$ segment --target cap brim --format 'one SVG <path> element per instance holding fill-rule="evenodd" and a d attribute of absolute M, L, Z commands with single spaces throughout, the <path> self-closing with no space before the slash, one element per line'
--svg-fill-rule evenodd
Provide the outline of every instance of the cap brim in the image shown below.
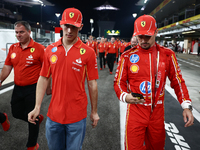
<path fill-rule="evenodd" d="M 60 25 L 67 24 L 72 25 L 76 27 L 80 27 L 81 25 L 81 23 L 72 22 L 68 21 L 60 21 Z"/>
<path fill-rule="evenodd" d="M 136 32 L 132 35 L 135 36 L 140 35 L 153 36 L 155 32 L 156 31 L 147 31 L 149 32 L 145 31 L 139 31 L 141 32 Z"/>

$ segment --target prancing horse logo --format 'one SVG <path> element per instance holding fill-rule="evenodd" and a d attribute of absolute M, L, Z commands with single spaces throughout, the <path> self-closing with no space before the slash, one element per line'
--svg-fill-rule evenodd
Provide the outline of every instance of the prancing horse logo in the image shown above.
<path fill-rule="evenodd" d="M 145 21 L 142 21 L 141 24 L 142 27 L 145 27 L 146 23 Z"/>
<path fill-rule="evenodd" d="M 74 17 L 74 13 L 72 12 L 69 13 L 70 18 L 73 18 Z"/>

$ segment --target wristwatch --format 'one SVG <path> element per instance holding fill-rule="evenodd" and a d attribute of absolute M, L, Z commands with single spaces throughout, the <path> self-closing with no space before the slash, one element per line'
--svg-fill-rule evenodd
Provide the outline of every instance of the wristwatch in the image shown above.
<path fill-rule="evenodd" d="M 193 109 L 192 105 L 189 105 L 188 108 L 191 112 Z"/>

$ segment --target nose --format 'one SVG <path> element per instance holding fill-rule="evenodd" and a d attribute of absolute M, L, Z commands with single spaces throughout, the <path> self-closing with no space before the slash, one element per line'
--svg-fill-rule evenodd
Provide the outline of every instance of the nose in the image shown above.
<path fill-rule="evenodd" d="M 72 27 L 68 27 L 67 29 L 68 33 L 71 33 L 72 31 Z"/>

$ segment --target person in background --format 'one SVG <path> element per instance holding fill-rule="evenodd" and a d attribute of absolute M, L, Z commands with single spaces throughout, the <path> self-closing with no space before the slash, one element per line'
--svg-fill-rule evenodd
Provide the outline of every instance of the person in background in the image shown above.
<path fill-rule="evenodd" d="M 134 36 L 133 36 L 130 41 L 131 45 L 130 45 L 126 47 L 125 46 L 124 52 L 130 49 L 138 44 L 138 41 L 136 37 Z"/>
<path fill-rule="evenodd" d="M 85 44 L 87 45 L 93 49 L 95 52 L 97 57 L 98 54 L 97 51 L 97 46 L 96 41 L 93 40 L 93 36 L 91 34 L 88 39 L 88 42 Z"/>
<path fill-rule="evenodd" d="M 122 41 L 120 44 L 119 50 L 120 52 L 120 57 L 121 55 L 124 51 L 126 46 L 127 46 L 127 44 L 123 38 Z"/>
<path fill-rule="evenodd" d="M 9 49 L 9 52 L 6 59 L 2 70 L 0 74 L 0 87 L 2 82 L 7 78 L 13 67 L 14 69 L 14 84 L 15 82 L 14 89 L 12 94 L 11 103 L 11 108 L 13 117 L 20 119 L 28 123 L 28 141 L 26 145 L 27 150 L 37 150 L 39 147 L 37 140 L 39 132 L 39 125 L 43 120 L 43 116 L 39 114 L 36 116 L 37 120 L 34 124 L 28 122 L 28 113 L 33 109 L 35 105 L 36 87 L 40 72 L 42 67 L 43 61 L 43 56 L 45 47 L 42 45 L 34 41 L 30 36 L 31 32 L 31 28 L 28 22 L 24 21 L 19 21 L 14 24 L 15 32 L 17 38 L 19 42 L 11 45 Z"/>
<path fill-rule="evenodd" d="M 115 75 L 114 84 L 114 89 L 118 98 L 122 102 L 127 103 L 125 135 L 125 141 L 124 145 L 125 149 L 136 150 L 164 150 L 165 142 L 164 105 L 165 85 L 167 76 L 171 82 L 171 86 L 175 91 L 179 102 L 183 109 L 183 118 L 186 128 L 194 124 L 194 118 L 192 112 L 192 107 L 187 88 L 179 67 L 178 64 L 175 53 L 171 50 L 157 44 L 155 40 L 158 30 L 156 25 L 156 21 L 151 15 L 143 15 L 136 19 L 134 26 L 134 32 L 133 36 L 137 36 L 139 43 L 138 45 L 123 53 L 120 59 L 118 67 Z M 129 84 L 128 88 L 130 92 L 127 91 L 127 81 Z"/>
<path fill-rule="evenodd" d="M 63 31 L 63 37 L 56 42 L 48 46 L 45 51 L 44 57 L 44 61 L 38 82 L 37 86 L 36 99 L 36 104 L 34 109 L 29 113 L 28 118 L 29 122 L 34 125 L 37 117 L 40 111 L 42 101 L 48 84 L 49 84 L 48 79 L 51 75 L 52 79 L 52 96 L 48 110 L 47 116 L 46 127 L 46 136 L 48 144 L 49 150 L 81 150 L 83 141 L 85 136 L 86 127 L 87 107 L 88 102 L 87 99 L 87 95 L 85 89 L 85 79 L 87 78 L 89 94 L 91 103 L 91 111 L 90 118 L 92 122 L 92 126 L 94 129 L 97 125 L 99 118 L 97 111 L 98 90 L 97 87 L 98 72 L 96 56 L 94 50 L 83 43 L 78 36 L 79 31 L 83 28 L 82 19 L 82 13 L 78 9 L 74 8 L 68 8 L 63 11 L 61 22 L 60 20 L 60 25 Z"/>
<path fill-rule="evenodd" d="M 106 50 L 105 57 L 107 60 L 108 67 L 111 75 L 112 75 L 113 68 L 114 66 L 114 62 L 116 59 L 117 57 L 118 59 L 118 45 L 119 44 L 115 43 L 115 38 L 113 37 L 111 37 L 111 42 L 108 43 L 107 52 Z"/>
<path fill-rule="evenodd" d="M 105 40 L 102 36 L 101 41 L 98 45 L 98 49 L 100 62 L 100 70 L 102 70 L 102 68 L 105 68 L 106 60 L 104 56 L 105 56 L 105 53 L 107 49 L 107 43 L 106 45 Z M 103 61 L 103 65 L 102 63 Z"/>

